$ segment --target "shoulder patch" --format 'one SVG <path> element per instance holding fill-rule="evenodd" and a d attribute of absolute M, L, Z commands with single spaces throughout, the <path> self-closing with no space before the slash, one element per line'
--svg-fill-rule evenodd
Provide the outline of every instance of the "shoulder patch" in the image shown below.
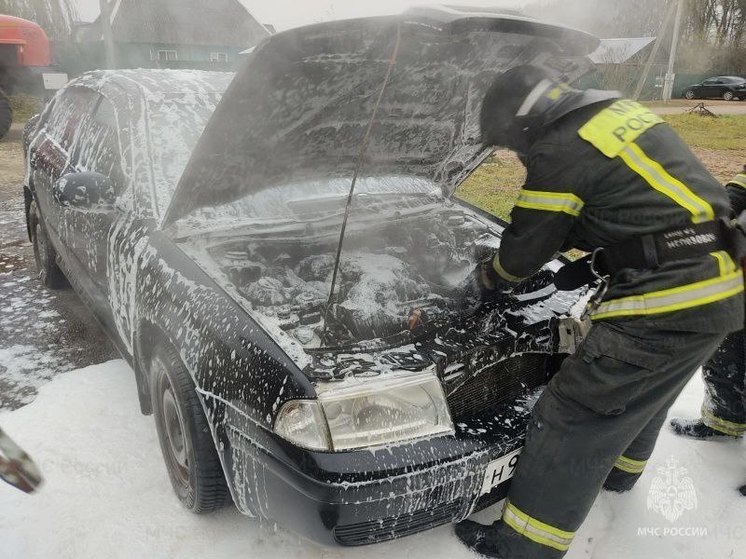
<path fill-rule="evenodd" d="M 620 100 L 600 112 L 584 125 L 579 131 L 580 137 L 587 141 L 609 158 L 615 158 L 630 144 L 639 138 L 643 133 L 657 125 L 665 122 L 663 119 L 641 104 L 630 100 Z"/>

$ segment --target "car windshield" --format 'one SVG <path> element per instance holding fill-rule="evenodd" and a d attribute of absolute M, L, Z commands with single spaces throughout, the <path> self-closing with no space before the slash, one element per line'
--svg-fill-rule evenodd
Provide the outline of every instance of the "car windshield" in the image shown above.
<path fill-rule="evenodd" d="M 148 93 L 146 107 L 149 132 L 149 146 L 152 160 L 155 201 L 159 214 L 165 213 L 176 186 L 185 169 L 191 154 L 222 96 L 222 91 L 201 91 L 196 88 L 192 91 L 180 92 L 162 92 L 155 95 Z M 233 74 L 227 74 L 218 78 L 227 84 Z"/>

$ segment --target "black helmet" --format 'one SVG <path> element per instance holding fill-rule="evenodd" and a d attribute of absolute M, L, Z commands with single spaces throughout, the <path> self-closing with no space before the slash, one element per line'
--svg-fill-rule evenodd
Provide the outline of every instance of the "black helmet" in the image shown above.
<path fill-rule="evenodd" d="M 574 89 L 546 70 L 537 66 L 525 65 L 512 68 L 495 79 L 485 95 L 481 113 L 482 144 L 489 146 L 500 146 L 507 147 L 521 154 L 526 153 L 542 128 L 549 125 L 576 109 L 604 101 L 622 97 L 618 92 L 590 90 L 586 91 Z"/>

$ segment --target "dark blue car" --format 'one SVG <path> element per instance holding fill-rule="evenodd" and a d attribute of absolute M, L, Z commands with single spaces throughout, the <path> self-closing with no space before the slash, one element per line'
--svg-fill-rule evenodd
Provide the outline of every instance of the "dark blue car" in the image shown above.
<path fill-rule="evenodd" d="M 518 459 L 532 402 L 571 349 L 562 321 L 578 305 L 579 293 L 559 294 L 552 283 L 558 260 L 514 293 L 484 300 L 471 280 L 480 247 L 498 247 L 504 223 L 452 197 L 454 190 L 492 153 L 480 143 L 478 116 L 484 93 L 497 74 L 520 64 L 535 63 L 571 80 L 586 74 L 598 40 L 580 32 L 527 19 L 461 11 L 424 9 L 397 16 L 321 24 L 274 35 L 250 53 L 239 75 L 177 71 L 94 72 L 69 84 L 27 130 L 26 213 L 42 281 L 52 289 L 69 283 L 92 309 L 134 370 L 143 413 L 154 415 L 165 462 L 176 494 L 189 511 L 210 512 L 231 499 L 242 513 L 271 519 L 317 541 L 353 546 L 384 541 L 462 519 L 504 497 Z M 350 213 L 345 235 L 340 231 L 348 200 Z"/>

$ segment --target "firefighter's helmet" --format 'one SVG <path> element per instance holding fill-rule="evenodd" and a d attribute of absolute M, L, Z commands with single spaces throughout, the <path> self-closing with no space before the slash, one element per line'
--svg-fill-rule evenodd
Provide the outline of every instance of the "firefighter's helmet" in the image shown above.
<path fill-rule="evenodd" d="M 569 113 L 583 107 L 621 97 L 616 91 L 582 90 L 572 88 L 560 77 L 541 67 L 530 65 L 525 65 L 512 68 L 495 79 L 485 95 L 482 107 L 480 124 L 483 144 L 490 146 L 500 146 L 509 148 L 521 154 L 525 154 L 543 127 L 550 125 Z"/>

